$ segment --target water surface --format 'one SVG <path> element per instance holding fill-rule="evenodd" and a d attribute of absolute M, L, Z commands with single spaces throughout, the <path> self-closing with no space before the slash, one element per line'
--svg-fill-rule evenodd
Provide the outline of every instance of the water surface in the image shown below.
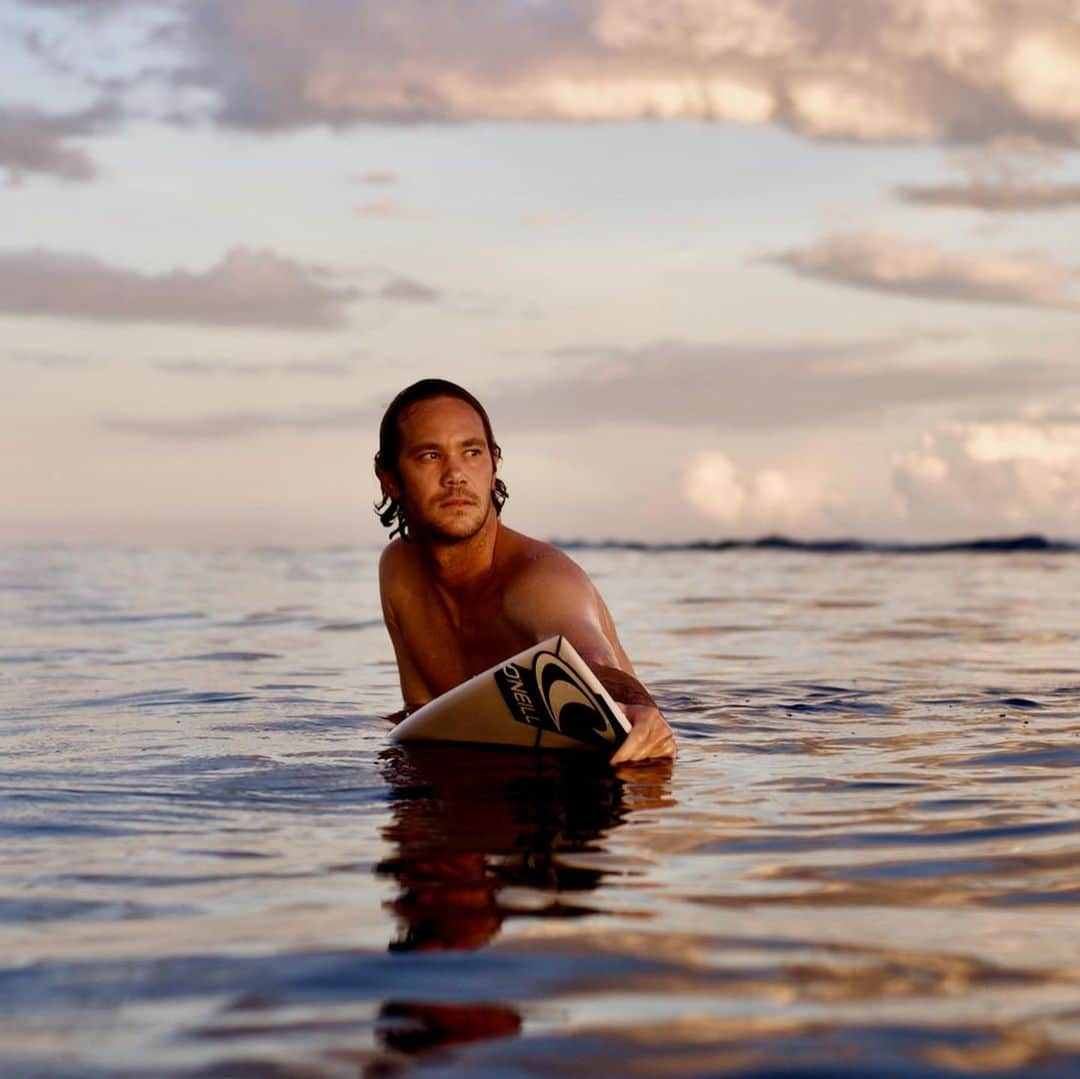
<path fill-rule="evenodd" d="M 951 553 L 582 550 L 575 553 L 606 594 L 628 650 L 674 724 L 681 749 L 677 763 L 613 771 L 589 758 L 492 750 L 401 749 L 388 744 L 382 716 L 400 705 L 395 670 L 373 583 L 377 550 L 8 548 L 0 550 L 0 1066 L 3 1076 L 481 1076 L 1074 1076 L 1080 1074 L 1080 689 L 1080 555 L 1071 552 Z"/>

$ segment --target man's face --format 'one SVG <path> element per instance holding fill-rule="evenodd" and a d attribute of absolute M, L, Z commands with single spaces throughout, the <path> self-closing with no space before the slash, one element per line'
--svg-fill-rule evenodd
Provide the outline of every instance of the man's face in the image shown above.
<path fill-rule="evenodd" d="M 436 397 L 413 404 L 399 417 L 400 445 L 397 483 L 392 476 L 383 480 L 390 494 L 402 503 L 411 532 L 426 534 L 433 539 L 454 543 L 469 539 L 480 531 L 493 508 L 492 497 L 495 468 L 480 416 L 467 402 L 451 397 Z"/>

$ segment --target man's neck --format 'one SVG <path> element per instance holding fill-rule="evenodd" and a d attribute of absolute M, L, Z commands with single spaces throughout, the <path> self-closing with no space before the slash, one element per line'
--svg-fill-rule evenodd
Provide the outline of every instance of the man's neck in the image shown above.
<path fill-rule="evenodd" d="M 469 539 L 458 543 L 448 543 L 425 539 L 423 545 L 425 560 L 436 585 L 458 600 L 462 600 L 483 585 L 490 576 L 494 563 L 500 526 L 497 515 L 492 511 L 479 532 Z"/>

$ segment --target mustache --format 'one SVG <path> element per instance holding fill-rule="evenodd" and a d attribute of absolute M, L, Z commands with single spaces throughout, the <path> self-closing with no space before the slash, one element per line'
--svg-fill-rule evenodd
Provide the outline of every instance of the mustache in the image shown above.
<path fill-rule="evenodd" d="M 465 501 L 475 505 L 479 504 L 480 499 L 471 492 L 463 491 L 457 491 L 441 497 L 434 500 L 437 505 L 442 505 L 448 502 L 455 501 Z"/>

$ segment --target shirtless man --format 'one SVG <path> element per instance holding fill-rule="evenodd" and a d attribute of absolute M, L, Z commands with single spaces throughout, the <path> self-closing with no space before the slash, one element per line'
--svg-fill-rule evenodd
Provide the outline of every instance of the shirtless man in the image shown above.
<path fill-rule="evenodd" d="M 376 509 L 394 537 L 381 556 L 379 572 L 383 615 L 395 650 L 405 707 L 396 719 L 516 653 L 556 634 L 565 635 L 626 713 L 632 731 L 612 758 L 614 764 L 675 756 L 673 732 L 634 673 L 605 603 L 583 569 L 556 548 L 505 527 L 498 516 L 508 492 L 495 473 L 501 457 L 485 410 L 469 392 L 445 380 L 426 379 L 402 391 L 389 406 L 380 426 L 380 448 L 374 464 L 384 497 Z"/>

